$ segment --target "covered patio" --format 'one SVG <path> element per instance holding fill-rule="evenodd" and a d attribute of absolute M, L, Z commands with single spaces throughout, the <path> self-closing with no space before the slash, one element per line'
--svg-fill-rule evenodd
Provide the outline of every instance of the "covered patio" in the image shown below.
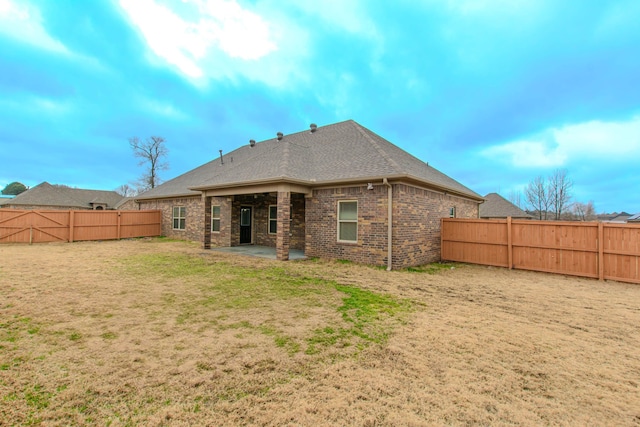
<path fill-rule="evenodd" d="M 243 187 L 203 189 L 205 223 L 204 248 L 226 249 L 231 252 L 282 260 L 304 258 L 305 242 L 305 198 L 311 191 L 305 187 L 280 183 L 274 183 Z"/>

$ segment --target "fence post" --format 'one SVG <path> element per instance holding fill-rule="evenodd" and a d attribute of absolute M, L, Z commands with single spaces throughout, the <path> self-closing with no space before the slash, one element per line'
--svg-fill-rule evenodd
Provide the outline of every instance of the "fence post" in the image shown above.
<path fill-rule="evenodd" d="M 597 241 L 598 257 L 598 277 L 600 281 L 604 280 L 604 226 L 602 222 L 598 222 L 598 237 Z"/>
<path fill-rule="evenodd" d="M 443 259 L 442 255 L 443 243 L 443 238 L 444 222 L 444 218 L 440 218 L 440 260 L 442 263 Z"/>
<path fill-rule="evenodd" d="M 507 226 L 508 248 L 508 257 L 509 269 L 513 269 L 513 253 L 512 232 L 512 219 L 509 215 L 509 217 L 507 217 Z"/>
<path fill-rule="evenodd" d="M 69 220 L 69 243 L 72 243 L 74 240 L 74 210 L 70 210 L 69 213 L 70 213 Z"/>
<path fill-rule="evenodd" d="M 117 240 L 120 240 L 121 238 L 121 212 L 119 211 L 117 211 Z"/>

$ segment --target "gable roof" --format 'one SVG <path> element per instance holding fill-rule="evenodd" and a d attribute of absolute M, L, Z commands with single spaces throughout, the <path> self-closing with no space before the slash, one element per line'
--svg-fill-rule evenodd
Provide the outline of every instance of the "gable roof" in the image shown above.
<path fill-rule="evenodd" d="M 123 197 L 114 191 L 93 190 L 79 189 L 61 186 L 53 186 L 46 181 L 18 195 L 14 198 L 3 204 L 31 206 L 49 206 L 64 207 L 83 208 L 88 209 L 92 208 L 92 204 L 106 204 L 108 208 L 113 208 L 120 202 Z"/>
<path fill-rule="evenodd" d="M 627 219 L 628 222 L 640 222 L 640 213 L 638 213 L 633 215 L 628 218 Z"/>
<path fill-rule="evenodd" d="M 339 123 L 320 127 L 313 132 L 308 130 L 284 136 L 281 140 L 274 138 L 257 143 L 253 146 L 245 145 L 219 158 L 205 164 L 140 195 L 136 199 L 149 199 L 193 195 L 198 195 L 200 190 L 223 188 L 262 183 L 289 182 L 310 186 L 327 185 L 388 178 L 413 180 L 427 186 L 480 201 L 483 197 L 352 120 Z"/>
<path fill-rule="evenodd" d="M 485 202 L 479 206 L 479 214 L 480 218 L 505 218 L 509 217 L 516 218 L 525 218 L 529 219 L 533 217 L 521 209 L 498 194 L 496 193 L 490 193 L 485 196 Z"/>

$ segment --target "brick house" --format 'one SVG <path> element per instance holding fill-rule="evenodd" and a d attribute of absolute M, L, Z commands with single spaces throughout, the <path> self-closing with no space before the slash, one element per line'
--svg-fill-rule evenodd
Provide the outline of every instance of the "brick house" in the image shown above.
<path fill-rule="evenodd" d="M 308 130 L 289 135 L 278 134 L 276 138 L 257 143 L 252 140 L 248 144 L 173 179 L 137 197 L 138 209 L 159 209 L 163 211 L 163 234 L 171 237 L 200 241 L 204 248 L 250 244 L 276 247 L 277 259 L 288 260 L 289 249 L 303 250 L 306 256 L 350 260 L 356 262 L 398 268 L 436 261 L 440 255 L 440 218 L 451 216 L 477 218 L 481 196 L 357 123 L 350 120 L 322 127 L 313 126 Z"/>

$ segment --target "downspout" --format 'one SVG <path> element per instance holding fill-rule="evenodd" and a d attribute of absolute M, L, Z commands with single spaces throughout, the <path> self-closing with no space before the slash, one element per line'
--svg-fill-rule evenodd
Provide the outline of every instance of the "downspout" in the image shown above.
<path fill-rule="evenodd" d="M 387 178 L 383 178 L 383 183 L 388 189 L 388 198 L 387 202 L 388 206 L 388 218 L 387 253 L 387 259 L 388 257 L 387 266 L 387 271 L 392 271 L 392 219 L 392 203 L 393 197 L 392 185 L 388 183 Z"/>

